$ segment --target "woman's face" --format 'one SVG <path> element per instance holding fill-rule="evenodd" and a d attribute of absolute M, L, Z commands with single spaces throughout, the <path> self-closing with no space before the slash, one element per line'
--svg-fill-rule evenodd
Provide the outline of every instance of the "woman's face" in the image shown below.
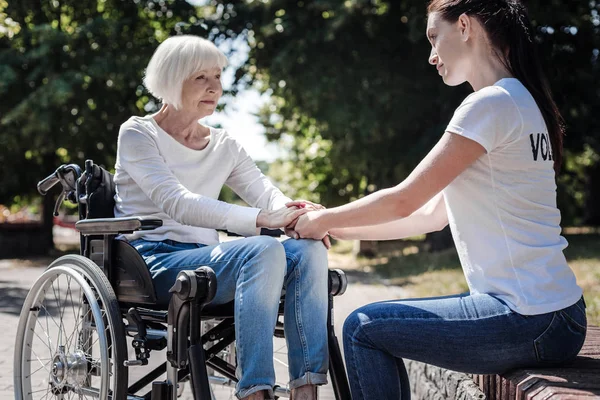
<path fill-rule="evenodd" d="M 183 110 L 200 114 L 200 118 L 206 116 L 210 115 L 215 111 L 218 101 L 222 95 L 221 74 L 221 69 L 217 67 L 199 71 L 194 74 L 183 83 L 182 92 L 182 100 Z"/>
<path fill-rule="evenodd" d="M 466 42 L 469 32 L 465 31 L 464 20 L 462 15 L 456 23 L 451 23 L 443 19 L 436 11 L 428 15 L 426 35 L 431 44 L 432 48 L 428 62 L 436 67 L 444 82 L 450 86 L 456 86 L 461 84 L 466 81 L 469 71 L 469 65 L 466 55 Z"/>

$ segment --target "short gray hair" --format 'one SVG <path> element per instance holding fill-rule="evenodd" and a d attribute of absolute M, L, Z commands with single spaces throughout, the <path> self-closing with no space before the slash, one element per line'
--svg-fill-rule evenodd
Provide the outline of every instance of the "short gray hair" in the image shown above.
<path fill-rule="evenodd" d="M 183 82 L 198 71 L 217 67 L 223 69 L 227 64 L 227 57 L 210 41 L 197 36 L 187 35 L 180 35 L 171 37 L 162 42 L 155 51 L 146 69 L 144 80 L 144 84 L 153 96 L 165 103 L 174 106 L 177 110 L 181 105 L 181 96 Z"/>

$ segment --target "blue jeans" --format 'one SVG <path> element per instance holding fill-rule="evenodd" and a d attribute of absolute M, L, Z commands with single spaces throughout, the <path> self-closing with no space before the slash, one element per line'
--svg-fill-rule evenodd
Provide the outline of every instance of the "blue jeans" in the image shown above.
<path fill-rule="evenodd" d="M 327 336 L 328 276 L 327 252 L 322 242 L 302 239 L 280 242 L 272 237 L 256 236 L 210 246 L 200 244 L 182 243 L 171 240 L 155 241 L 137 240 L 130 242 L 144 258 L 149 268 L 160 304 L 168 304 L 170 297 L 168 290 L 173 284 L 179 271 L 206 266 L 213 268 L 217 278 L 217 293 L 211 304 L 217 305 L 234 301 L 236 347 L 238 362 L 237 374 L 239 379 L 236 395 L 241 398 L 261 390 L 267 390 L 272 398 L 275 379 L 273 360 L 273 338 L 282 288 L 285 288 L 284 329 L 288 347 L 290 389 L 307 384 L 327 384 L 328 354 Z"/>
<path fill-rule="evenodd" d="M 469 295 L 465 294 L 438 298 L 389 301 L 370 304 L 355 311 L 346 319 L 344 327 L 344 341 L 345 357 L 353 400 L 370 399 L 410 399 L 410 390 L 407 374 L 402 358 L 414 360 L 461 372 L 479 374 L 498 374 L 517 367 L 555 365 L 574 359 L 583 345 L 586 332 L 585 304 L 583 298 L 571 306 L 559 311 L 533 316 L 527 316 L 516 313 L 495 297 L 484 294 Z"/>

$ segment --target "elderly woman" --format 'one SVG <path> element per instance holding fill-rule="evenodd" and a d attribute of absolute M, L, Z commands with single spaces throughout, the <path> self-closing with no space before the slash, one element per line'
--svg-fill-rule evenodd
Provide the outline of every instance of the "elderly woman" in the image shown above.
<path fill-rule="evenodd" d="M 144 258 L 152 275 L 159 302 L 166 305 L 170 297 L 168 290 L 181 270 L 210 266 L 217 276 L 218 290 L 212 304 L 222 304 L 234 300 L 239 381 L 236 392 L 237 398 L 252 399 L 272 398 L 275 376 L 272 358 L 274 331 L 282 288 L 286 287 L 285 330 L 288 346 L 292 398 L 316 398 L 316 385 L 325 384 L 328 361 L 326 325 L 327 309 L 327 242 L 301 239 L 281 242 L 271 237 L 257 236 L 261 228 L 285 228 L 289 236 L 298 237 L 292 229 L 298 217 L 310 209 L 321 206 L 306 202 L 286 207 L 291 200 L 282 194 L 260 171 L 241 146 L 223 130 L 201 125 L 198 120 L 213 113 L 222 94 L 221 73 L 228 60 L 210 41 L 194 36 L 178 36 L 167 39 L 157 49 L 148 65 L 144 82 L 149 91 L 162 102 L 162 107 L 157 113 L 143 117 L 132 117 L 122 125 L 119 133 L 115 180 L 117 192 L 115 216 L 150 215 L 163 220 L 163 226 L 150 232 L 139 232 L 126 237 Z M 227 185 L 251 206 L 246 208 L 216 200 L 223 185 Z M 216 229 L 225 229 L 247 238 L 220 244 Z"/>

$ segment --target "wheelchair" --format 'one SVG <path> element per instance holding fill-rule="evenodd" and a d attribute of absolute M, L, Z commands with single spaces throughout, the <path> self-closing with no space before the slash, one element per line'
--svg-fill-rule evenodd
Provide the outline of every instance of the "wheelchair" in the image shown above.
<path fill-rule="evenodd" d="M 150 274 L 142 257 L 127 241 L 118 239 L 119 235 L 154 229 L 162 225 L 162 220 L 150 217 L 113 218 L 115 188 L 112 174 L 88 159 L 83 170 L 76 164 L 62 165 L 52 174 L 38 183 L 38 191 L 43 195 L 59 183 L 62 188 L 54 212 L 58 216 L 58 209 L 65 199 L 78 206 L 79 219 L 75 226 L 80 234 L 80 254 L 63 256 L 52 262 L 33 285 L 24 302 L 19 321 L 14 354 L 14 387 L 16 399 L 129 399 L 176 400 L 184 383 L 189 381 L 193 398 L 197 400 L 216 399 L 215 392 L 221 386 L 233 386 L 237 383 L 236 370 L 233 302 L 223 305 L 209 306 L 217 288 L 216 276 L 208 266 L 180 272 L 170 291 L 172 295 L 168 305 L 158 304 Z M 332 318 L 334 296 L 343 294 L 347 285 L 346 277 L 341 270 L 329 270 L 329 307 L 328 320 L 329 376 L 336 400 L 350 399 L 350 391 Z M 282 295 L 274 338 L 284 338 L 283 304 L 286 298 Z M 277 383 L 273 390 L 276 398 L 288 398 L 290 393 L 285 384 Z M 160 359 L 156 366 L 149 364 L 150 353 L 166 349 L 166 359 Z M 262 234 L 279 234 L 283 232 L 266 230 Z"/>

